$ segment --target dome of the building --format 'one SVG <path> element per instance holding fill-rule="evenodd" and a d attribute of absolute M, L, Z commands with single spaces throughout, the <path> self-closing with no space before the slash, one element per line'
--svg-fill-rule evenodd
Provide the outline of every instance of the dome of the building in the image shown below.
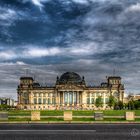
<path fill-rule="evenodd" d="M 59 80 L 59 83 L 62 84 L 69 83 L 76 84 L 80 84 L 82 81 L 82 79 L 79 74 L 78 74 L 74 72 L 67 72 L 63 74 L 62 74 Z"/>

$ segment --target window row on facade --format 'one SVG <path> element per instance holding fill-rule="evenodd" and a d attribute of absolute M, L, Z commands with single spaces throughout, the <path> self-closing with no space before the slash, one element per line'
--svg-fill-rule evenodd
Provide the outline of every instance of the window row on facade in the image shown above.
<path fill-rule="evenodd" d="M 33 103 L 36 104 L 56 104 L 56 99 L 54 98 L 47 98 L 49 99 L 45 98 L 41 99 L 43 98 L 34 98 L 34 99 Z"/>
<path fill-rule="evenodd" d="M 96 103 L 96 99 L 98 98 L 87 98 L 86 103 L 89 104 L 95 104 Z M 109 102 L 109 98 L 105 98 L 105 101 L 104 98 L 102 98 L 102 102 L 106 104 Z"/>

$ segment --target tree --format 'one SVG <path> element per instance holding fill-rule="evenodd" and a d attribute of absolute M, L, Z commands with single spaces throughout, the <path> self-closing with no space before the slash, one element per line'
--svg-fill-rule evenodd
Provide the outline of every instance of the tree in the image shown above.
<path fill-rule="evenodd" d="M 0 106 L 0 110 L 9 110 L 11 107 L 9 105 L 3 104 L 1 105 Z"/>
<path fill-rule="evenodd" d="M 118 101 L 117 103 L 116 101 L 114 108 L 115 110 L 119 110 L 123 109 L 124 105 L 122 101 Z"/>
<path fill-rule="evenodd" d="M 114 96 L 110 95 L 108 103 L 108 105 L 110 108 L 115 106 L 116 102 L 116 100 Z"/>
<path fill-rule="evenodd" d="M 124 106 L 122 101 L 119 101 L 118 104 L 119 108 L 122 109 L 123 109 Z"/>
<path fill-rule="evenodd" d="M 100 95 L 97 99 L 96 97 L 96 102 L 95 103 L 96 107 L 102 107 L 103 105 L 103 101 L 101 96 Z"/>
<path fill-rule="evenodd" d="M 136 100 L 135 102 L 134 100 L 134 105 L 135 109 L 140 109 L 140 100 Z"/>
<path fill-rule="evenodd" d="M 131 99 L 128 103 L 128 109 L 134 110 L 135 108 L 134 101 L 132 100 Z"/>
<path fill-rule="evenodd" d="M 128 103 L 124 103 L 124 109 L 128 109 Z"/>

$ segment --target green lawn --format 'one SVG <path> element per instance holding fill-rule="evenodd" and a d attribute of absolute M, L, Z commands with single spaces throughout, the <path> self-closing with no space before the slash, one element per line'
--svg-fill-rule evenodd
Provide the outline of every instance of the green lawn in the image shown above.
<path fill-rule="evenodd" d="M 102 121 L 125 121 L 125 119 L 121 118 L 106 118 L 102 120 L 98 120 L 101 122 Z M 95 121 L 95 119 L 93 118 L 73 118 L 73 121 Z"/>
<path fill-rule="evenodd" d="M 9 111 L 8 114 L 10 116 L 30 116 L 31 115 L 31 111 L 19 110 L 12 110 L 14 111 Z"/>
<path fill-rule="evenodd" d="M 136 116 L 140 116 L 140 110 L 135 110 L 135 114 Z"/>
<path fill-rule="evenodd" d="M 63 118 L 53 118 L 49 117 L 51 118 L 42 118 L 41 121 L 64 121 Z"/>
<path fill-rule="evenodd" d="M 105 118 L 104 121 L 127 121 L 123 118 Z"/>
<path fill-rule="evenodd" d="M 102 112 L 105 114 L 103 115 L 108 116 L 124 116 L 126 111 L 124 110 L 106 110 Z"/>
<path fill-rule="evenodd" d="M 94 121 L 94 118 L 73 118 L 73 121 Z"/>
<path fill-rule="evenodd" d="M 73 116 L 93 116 L 94 115 L 94 111 L 84 111 L 78 110 L 80 111 L 73 111 Z"/>
<path fill-rule="evenodd" d="M 41 111 L 41 116 L 63 116 L 63 111 L 53 110 L 50 110 L 46 111 Z"/>
<path fill-rule="evenodd" d="M 106 116 L 124 116 L 126 111 L 134 111 L 136 116 L 140 116 L 140 110 L 105 110 L 103 112 L 105 117 Z M 39 111 L 41 112 L 41 116 L 63 116 L 63 112 L 65 111 L 58 110 L 60 111 L 56 110 L 48 110 L 44 111 Z M 29 116 L 31 115 L 31 111 L 19 110 L 12 110 L 14 111 L 9 111 L 8 114 L 10 116 Z M 93 116 L 95 111 L 84 111 L 78 110 L 80 111 L 71 111 L 73 112 L 73 116 Z"/>
<path fill-rule="evenodd" d="M 99 112 L 103 112 L 104 114 L 104 116 L 124 116 L 126 111 L 134 111 L 136 116 L 140 116 L 140 110 L 102 110 L 104 111 L 99 110 L 97 111 L 74 111 L 73 112 L 73 116 L 93 116 L 94 114 L 94 112 L 98 112 L 99 111 Z"/>

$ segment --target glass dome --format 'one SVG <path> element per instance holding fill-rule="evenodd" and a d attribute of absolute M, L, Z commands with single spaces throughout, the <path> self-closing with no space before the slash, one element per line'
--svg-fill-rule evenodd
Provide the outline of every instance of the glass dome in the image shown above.
<path fill-rule="evenodd" d="M 67 72 L 63 74 L 62 74 L 59 80 L 59 83 L 62 84 L 68 83 L 79 84 L 82 82 L 82 79 L 79 74 L 78 74 L 74 72 Z"/>

